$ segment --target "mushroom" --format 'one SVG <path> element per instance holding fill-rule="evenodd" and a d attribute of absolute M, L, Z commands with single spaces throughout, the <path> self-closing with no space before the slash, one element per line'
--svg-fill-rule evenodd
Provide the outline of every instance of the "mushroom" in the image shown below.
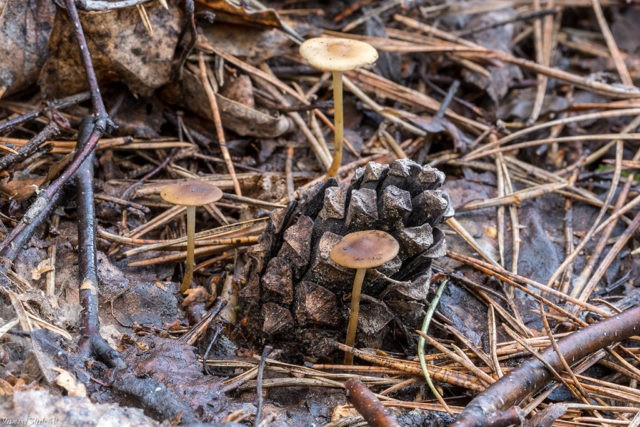
<path fill-rule="evenodd" d="M 327 171 L 327 177 L 335 177 L 341 164 L 342 158 L 343 129 L 344 123 L 343 117 L 342 78 L 343 72 L 374 63 L 379 58 L 376 49 L 369 44 L 361 41 L 341 38 L 327 38 L 321 37 L 307 40 L 300 47 L 300 54 L 314 67 L 323 71 L 331 71 L 333 80 L 334 114 L 334 143 L 335 147 L 333 159 L 330 167 Z"/>
<path fill-rule="evenodd" d="M 360 296 L 362 286 L 367 269 L 378 267 L 391 260 L 398 254 L 399 245 L 393 236 L 383 231 L 375 230 L 367 230 L 347 234 L 330 252 L 330 258 L 337 264 L 343 267 L 356 269 L 352 292 L 350 313 L 345 344 L 350 347 L 354 345 L 358 320 Z M 353 364 L 353 357 L 352 353 L 347 353 L 344 360 L 344 364 Z"/>
<path fill-rule="evenodd" d="M 175 205 L 186 206 L 187 212 L 187 246 L 186 269 L 180 289 L 183 294 L 188 289 L 191 283 L 195 261 L 194 257 L 195 241 L 195 217 L 196 207 L 206 205 L 218 201 L 222 196 L 222 191 L 215 185 L 206 181 L 192 180 L 168 185 L 163 188 L 160 193 L 161 197 L 166 201 Z"/>

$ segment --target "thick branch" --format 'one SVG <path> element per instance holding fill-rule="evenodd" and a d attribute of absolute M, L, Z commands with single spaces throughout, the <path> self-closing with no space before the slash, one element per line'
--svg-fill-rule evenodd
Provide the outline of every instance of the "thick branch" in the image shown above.
<path fill-rule="evenodd" d="M 97 303 L 98 281 L 96 270 L 96 259 L 95 218 L 93 183 L 93 165 L 94 153 L 91 153 L 82 164 L 76 174 L 76 179 L 78 210 L 78 247 L 79 269 L 81 284 L 79 293 L 81 306 L 83 306 L 81 331 L 81 348 L 87 345 L 89 336 L 99 330 L 99 322 L 97 313 L 98 307 Z"/>
<path fill-rule="evenodd" d="M 73 27 L 73 31 L 78 45 L 81 59 L 86 72 L 86 76 L 90 91 L 93 108 L 93 112 L 98 119 L 107 117 L 107 113 L 101 95 L 92 61 L 84 33 L 76 6 L 75 0 L 65 0 L 66 9 Z"/>
<path fill-rule="evenodd" d="M 539 359 L 533 358 L 525 362 L 516 369 L 507 374 L 473 399 L 450 427 L 472 427 L 493 426 L 491 419 L 500 419 L 505 410 L 517 404 L 528 395 L 538 390 L 552 379 L 552 374 Z M 562 354 L 569 364 L 574 364 L 584 357 L 596 351 L 640 333 L 640 305 L 622 313 L 586 327 L 558 341 L 558 346 Z M 563 369 L 562 361 L 554 348 L 550 347 L 540 355 L 550 366 L 559 371 Z"/>
<path fill-rule="evenodd" d="M 349 401 L 363 417 L 368 424 L 374 427 L 399 427 L 400 425 L 392 414 L 385 408 L 372 391 L 367 388 L 363 383 L 355 379 L 350 379 L 345 382 L 345 387 L 347 391 L 347 397 Z"/>
<path fill-rule="evenodd" d="M 100 334 L 100 324 L 98 314 L 99 307 L 98 296 L 98 279 L 96 265 L 96 221 L 94 201 L 93 180 L 94 171 L 93 166 L 94 153 L 92 152 L 84 161 L 78 170 L 76 176 L 78 207 L 78 233 L 80 285 L 79 295 L 82 308 L 79 348 L 80 354 L 85 358 L 94 355 L 109 365 L 123 367 L 124 363 L 117 352 L 113 350 Z"/>

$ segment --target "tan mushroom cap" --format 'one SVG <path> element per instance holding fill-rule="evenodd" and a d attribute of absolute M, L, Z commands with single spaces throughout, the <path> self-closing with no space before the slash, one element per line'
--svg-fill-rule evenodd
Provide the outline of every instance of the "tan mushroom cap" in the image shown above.
<path fill-rule="evenodd" d="M 335 263 L 344 267 L 358 269 L 366 268 L 365 269 L 377 267 L 393 259 L 398 253 L 399 249 L 399 245 L 393 236 L 383 231 L 375 230 L 367 230 L 348 234 L 330 251 L 330 257 Z"/>
<path fill-rule="evenodd" d="M 307 40 L 300 47 L 300 54 L 304 58 L 314 67 L 323 71 L 345 71 L 352 70 L 361 66 L 372 64 L 378 59 L 378 54 L 375 48 L 369 44 L 361 41 L 341 38 L 335 38 L 321 37 Z"/>
<path fill-rule="evenodd" d="M 209 182 L 198 180 L 191 180 L 168 185 L 163 188 L 160 193 L 161 197 L 166 201 L 175 205 L 190 206 L 200 206 L 215 202 L 221 198 L 223 194 L 220 188 Z"/>

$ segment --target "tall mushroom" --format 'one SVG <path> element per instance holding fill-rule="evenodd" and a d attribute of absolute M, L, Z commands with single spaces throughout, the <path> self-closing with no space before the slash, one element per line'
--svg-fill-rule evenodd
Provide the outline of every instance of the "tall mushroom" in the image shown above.
<path fill-rule="evenodd" d="M 393 236 L 383 231 L 375 230 L 367 230 L 347 234 L 330 252 L 331 259 L 337 264 L 344 267 L 356 269 L 356 274 L 354 280 L 351 297 L 351 306 L 345 344 L 351 348 L 354 344 L 358 322 L 359 306 L 361 290 L 367 269 L 378 267 L 391 260 L 398 254 L 399 245 Z M 353 357 L 352 353 L 346 353 L 344 363 L 353 364 Z"/>
<path fill-rule="evenodd" d="M 168 185 L 163 188 L 160 194 L 163 199 L 168 202 L 177 205 L 186 206 L 187 212 L 187 247 L 186 268 L 180 290 L 183 293 L 188 289 L 191 283 L 195 261 L 195 217 L 196 207 L 216 202 L 221 198 L 223 193 L 218 187 L 211 183 L 204 181 L 194 180 L 192 181 L 186 181 Z"/>
<path fill-rule="evenodd" d="M 377 50 L 367 43 L 350 39 L 338 38 L 321 38 L 308 39 L 300 47 L 300 54 L 314 67 L 323 71 L 331 71 L 333 80 L 334 114 L 334 156 L 330 167 L 327 171 L 327 177 L 335 177 L 341 164 L 344 120 L 343 119 L 342 76 L 343 72 L 374 63 L 378 58 Z"/>

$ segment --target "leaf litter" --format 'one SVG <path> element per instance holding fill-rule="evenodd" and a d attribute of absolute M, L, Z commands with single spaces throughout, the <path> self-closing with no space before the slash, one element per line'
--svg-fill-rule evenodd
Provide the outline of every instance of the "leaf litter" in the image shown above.
<path fill-rule="evenodd" d="M 74 353 L 80 325 L 76 223 L 79 213 L 70 185 L 60 203 L 4 274 L 1 304 L 0 403 L 11 418 L 34 417 L 97 424 L 103 419 L 128 425 L 209 422 L 248 425 L 355 425 L 363 420 L 348 404 L 343 389 L 346 379 L 355 378 L 371 389 L 401 425 L 447 425 L 477 394 L 566 337 L 637 305 L 637 192 L 638 64 L 637 7 L 616 1 L 472 2 L 372 1 L 329 2 L 197 1 L 193 18 L 180 2 L 148 2 L 112 11 L 81 11 L 81 20 L 108 111 L 119 129 L 98 143 L 95 179 L 101 333 L 123 356 L 129 369 L 119 373 L 98 360 L 84 361 Z M 0 212 L 5 236 L 26 213 L 32 199 L 70 163 L 81 119 L 93 112 L 85 96 L 64 106 L 63 100 L 88 88 L 67 12 L 49 2 L 36 2 L 37 14 L 18 2 L 0 1 L 0 36 L 7 61 L 0 66 L 0 142 L 11 157 L 53 121 L 59 125 L 58 135 L 2 167 Z M 583 356 L 570 370 L 562 364 L 543 387 L 493 415 L 528 425 L 635 425 L 639 418 L 637 332 L 629 339 Z M 368 41 L 381 52 L 374 68 L 345 73 L 345 155 L 337 183 L 322 179 L 331 157 L 333 130 L 330 79 L 301 60 L 296 42 L 322 34 Z M 373 227 L 390 231 L 401 242 L 400 258 L 367 275 L 355 349 L 343 347 L 353 273 L 331 266 L 325 253 L 346 232 Z M 197 215 L 195 287 L 185 299 L 178 291 L 186 250 L 184 211 L 164 204 L 158 192 L 167 183 L 196 178 L 214 182 L 226 195 Z M 442 274 L 449 278 L 427 336 L 426 368 L 448 408 L 441 405 L 427 388 L 417 357 L 418 330 Z M 357 365 L 340 365 L 344 350 L 353 352 Z M 475 425 L 462 416 L 456 425 Z"/>

